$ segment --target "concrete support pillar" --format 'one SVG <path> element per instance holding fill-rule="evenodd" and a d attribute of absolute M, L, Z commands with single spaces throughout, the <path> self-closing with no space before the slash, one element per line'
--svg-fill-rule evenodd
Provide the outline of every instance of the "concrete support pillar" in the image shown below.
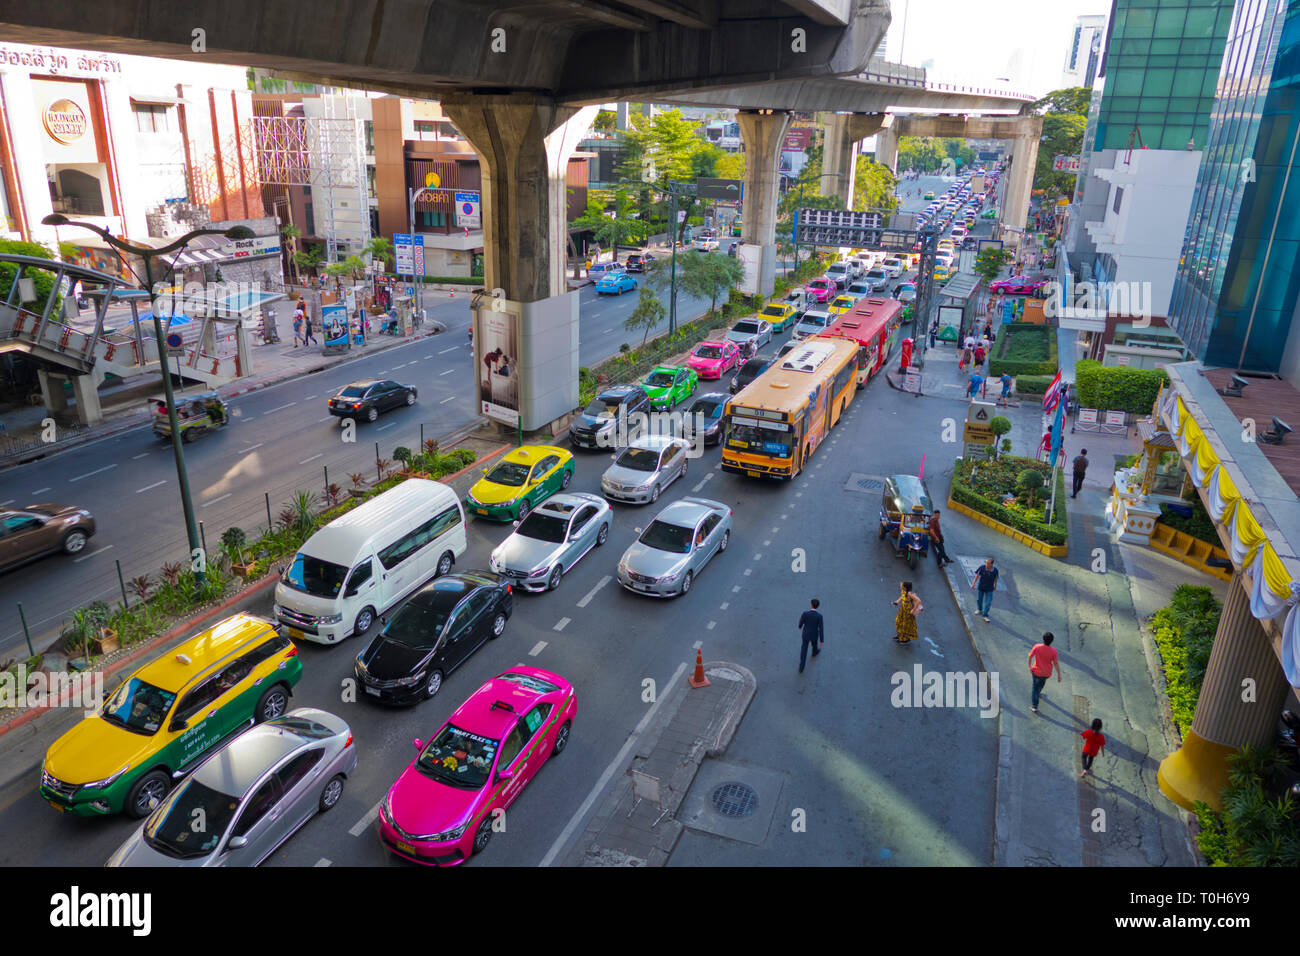
<path fill-rule="evenodd" d="M 56 374 L 39 368 L 37 373 L 44 406 L 51 415 L 64 411 L 67 407 L 67 401 L 64 386 L 65 378 Z"/>
<path fill-rule="evenodd" d="M 1003 211 L 1002 220 L 1005 225 L 1023 230 L 1027 219 L 1035 165 L 1042 129 L 1042 118 L 1037 116 L 1020 117 L 1019 130 L 1011 139 L 1012 161 L 1004 188 Z"/>
<path fill-rule="evenodd" d="M 78 419 L 83 425 L 94 425 L 104 421 L 97 390 L 98 382 L 98 376 L 91 374 L 71 376 Z"/>
<path fill-rule="evenodd" d="M 1217 809 L 1221 808 L 1221 794 L 1228 784 L 1228 757 L 1245 745 L 1264 746 L 1272 743 L 1278 718 L 1288 691 L 1288 684 L 1264 627 L 1250 612 L 1246 581 L 1240 571 L 1234 573 L 1220 618 L 1192 726 L 1180 749 L 1163 760 L 1158 771 L 1159 788 L 1172 800 L 1188 810 L 1199 799 Z M 1246 695 L 1246 687 L 1253 687 L 1253 694 Z"/>
<path fill-rule="evenodd" d="M 741 111 L 737 116 L 746 155 L 742 244 L 758 248 L 746 250 L 747 255 L 757 255 L 757 263 L 746 264 L 747 273 L 756 268 L 754 288 L 741 287 L 744 291 L 770 296 L 774 290 L 776 251 L 775 233 L 780 181 L 779 163 L 781 149 L 791 118 L 788 112 Z"/>
<path fill-rule="evenodd" d="M 891 122 L 881 129 L 877 138 L 876 157 L 876 162 L 886 166 L 893 174 L 897 175 L 898 137 L 897 125 Z"/>
<path fill-rule="evenodd" d="M 844 200 L 846 209 L 852 209 L 856 167 L 856 147 L 863 139 L 878 132 L 889 118 L 886 114 L 834 114 L 827 116 L 823 146 L 823 171 L 820 188 L 821 195 L 835 195 Z"/>
<path fill-rule="evenodd" d="M 235 324 L 236 352 L 238 361 L 239 377 L 245 377 L 251 375 L 254 367 L 251 349 L 249 343 L 249 334 L 241 319 Z"/>

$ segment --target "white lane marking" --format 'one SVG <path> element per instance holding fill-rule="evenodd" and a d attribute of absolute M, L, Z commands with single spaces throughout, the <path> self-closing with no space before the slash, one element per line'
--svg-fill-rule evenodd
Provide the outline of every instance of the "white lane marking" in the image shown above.
<path fill-rule="evenodd" d="M 457 370 L 453 368 L 439 373 L 440 377 L 446 375 L 451 374 Z"/>
<path fill-rule="evenodd" d="M 106 545 L 89 554 L 81 556 L 81 557 L 74 559 L 74 563 L 79 563 L 105 551 L 112 549 L 114 545 Z"/>
<path fill-rule="evenodd" d="M 150 452 L 146 452 L 132 457 L 132 460 L 138 460 L 151 454 Z"/>
<path fill-rule="evenodd" d="M 758 561 L 762 559 L 762 553 L 755 553 L 753 559 L 754 561 Z"/>
<path fill-rule="evenodd" d="M 766 540 L 763 542 L 764 546 L 768 546 L 772 545 L 770 540 Z"/>
<path fill-rule="evenodd" d="M 553 630 L 557 631 L 563 631 L 567 624 L 571 622 L 571 619 L 567 617 L 563 617 L 554 625 Z"/>
<path fill-rule="evenodd" d="M 203 508 L 204 507 L 215 504 L 232 496 L 233 493 L 227 493 L 218 497 L 202 503 Z"/>
<path fill-rule="evenodd" d="M 744 572 L 745 577 L 746 576 L 750 576 L 752 573 L 752 568 L 747 568 Z"/>
<path fill-rule="evenodd" d="M 611 576 L 606 575 L 581 599 L 577 603 L 577 607 L 584 608 L 588 605 L 595 595 L 612 580 Z"/>
<path fill-rule="evenodd" d="M 781 520 L 784 520 L 788 518 L 788 514 L 782 514 L 781 516 Z"/>
<path fill-rule="evenodd" d="M 735 593 L 739 593 L 741 590 L 741 586 L 733 586 L 732 590 L 734 594 Z"/>
<path fill-rule="evenodd" d="M 698 650 L 702 648 L 702 640 L 698 640 L 693 644 L 692 648 Z"/>
<path fill-rule="evenodd" d="M 610 334 L 615 331 L 614 329 L 610 328 L 611 329 L 607 329 L 603 330 L 603 334 Z"/>
<path fill-rule="evenodd" d="M 704 475 L 701 481 L 694 486 L 692 490 L 696 492 L 700 491 L 706 483 L 714 477 L 714 472 L 709 472 Z"/>
<path fill-rule="evenodd" d="M 319 458 L 323 457 L 323 453 L 319 453 L 299 462 L 300 465 L 304 465 Z"/>
<path fill-rule="evenodd" d="M 460 346 L 454 346 L 446 349 L 440 350 L 437 354 L 441 355 L 452 351 L 456 351 Z"/>
<path fill-rule="evenodd" d="M 720 610 L 727 610 L 729 606 L 729 602 L 723 602 L 720 606 Z"/>
<path fill-rule="evenodd" d="M 771 533 L 778 533 L 779 529 L 779 526 L 773 526 L 772 530 L 771 528 Z"/>
<path fill-rule="evenodd" d="M 152 484 L 137 490 L 137 494 L 145 492 L 165 484 L 166 480 L 161 480 Z"/>
<path fill-rule="evenodd" d="M 797 492 L 795 496 L 797 498 L 802 497 L 803 493 L 804 492 Z"/>
<path fill-rule="evenodd" d="M 4 507 L 14 503 L 15 499 L 10 499 L 0 503 L 0 507 Z"/>
<path fill-rule="evenodd" d="M 355 837 L 359 836 L 366 831 L 377 818 L 381 801 L 373 806 L 349 830 L 349 834 Z"/>
<path fill-rule="evenodd" d="M 637 743 L 638 739 L 655 715 L 662 703 L 670 695 L 662 693 L 647 711 L 622 747 L 602 773 L 589 793 L 539 864 L 543 868 L 552 864 L 599 796 Z M 687 669 L 687 662 L 682 662 L 667 684 L 662 686 L 669 687 L 681 680 Z"/>
<path fill-rule="evenodd" d="M 88 477 L 101 473 L 116 467 L 116 464 L 111 464 L 85 474 L 69 479 L 70 482 L 76 482 Z"/>
<path fill-rule="evenodd" d="M 330 421 L 336 417 L 332 415 L 330 415 L 318 420 L 318 423 Z"/>
<path fill-rule="evenodd" d="M 240 450 L 240 454 L 246 454 L 259 448 L 263 446 L 266 443 L 258 443 L 253 445 L 246 448 Z"/>
<path fill-rule="evenodd" d="M 39 489 L 31 493 L 33 496 L 38 495 L 51 490 L 49 487 L 44 487 L 46 488 Z"/>
<path fill-rule="evenodd" d="M 707 629 L 711 630 L 716 627 L 716 621 L 711 620 L 707 624 Z"/>
<path fill-rule="evenodd" d="M 279 411 L 297 405 L 296 401 L 285 404 L 264 412 L 261 414 L 265 415 L 269 415 Z"/>
<path fill-rule="evenodd" d="M 314 400 L 319 396 L 315 395 L 310 395 L 312 396 L 308 396 L 303 400 L 306 401 L 310 401 Z"/>
<path fill-rule="evenodd" d="M 331 861 L 327 858 L 323 857 L 315 863 L 313 867 L 327 867 L 332 865 Z"/>
<path fill-rule="evenodd" d="M 548 642 L 539 640 L 529 652 L 530 656 L 537 656 L 548 646 Z"/>
<path fill-rule="evenodd" d="M 380 431 L 393 427 L 398 423 L 395 422 L 391 422 L 379 427 L 375 430 Z"/>
<path fill-rule="evenodd" d="M 451 396 L 439 402 L 439 404 L 445 404 L 455 400 L 455 396 Z"/>

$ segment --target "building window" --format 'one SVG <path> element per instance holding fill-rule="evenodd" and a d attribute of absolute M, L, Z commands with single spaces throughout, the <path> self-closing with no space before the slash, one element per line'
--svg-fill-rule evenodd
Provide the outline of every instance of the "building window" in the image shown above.
<path fill-rule="evenodd" d="M 365 120 L 363 126 L 364 130 L 365 148 L 366 155 L 373 155 L 375 151 L 374 140 L 374 125 L 372 120 Z"/>
<path fill-rule="evenodd" d="M 1122 187 L 1116 187 L 1115 194 L 1112 206 L 1112 211 L 1118 214 L 1120 210 L 1124 191 Z"/>
<path fill-rule="evenodd" d="M 417 224 L 421 227 L 426 229 L 439 228 L 444 228 L 448 225 L 445 213 L 417 210 Z"/>
<path fill-rule="evenodd" d="M 432 121 L 415 120 L 414 123 L 414 130 L 417 139 L 421 140 L 428 139 L 437 139 L 438 132 L 437 123 Z"/>
<path fill-rule="evenodd" d="M 136 122 L 138 132 L 146 133 L 153 132 L 171 132 L 171 107 L 160 104 L 151 104 L 133 103 L 132 107 Z"/>
<path fill-rule="evenodd" d="M 368 197 L 371 199 L 377 199 L 376 184 L 376 167 L 372 166 L 367 166 Z"/>
<path fill-rule="evenodd" d="M 316 233 L 314 222 L 313 207 L 311 203 L 307 203 L 304 207 L 304 235 L 310 236 L 314 236 Z"/>

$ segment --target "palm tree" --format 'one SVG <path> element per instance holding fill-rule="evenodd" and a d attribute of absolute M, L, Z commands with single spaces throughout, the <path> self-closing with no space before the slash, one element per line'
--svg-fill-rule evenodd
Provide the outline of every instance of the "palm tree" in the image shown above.
<path fill-rule="evenodd" d="M 301 285 L 301 276 L 298 266 L 298 258 L 297 241 L 302 235 L 301 229 L 291 223 L 281 227 L 281 233 L 289 242 L 288 258 L 293 270 L 296 283 Z"/>
<path fill-rule="evenodd" d="M 395 261 L 391 241 L 384 237 L 378 236 L 371 239 L 363 248 L 361 253 L 369 255 L 373 258 L 379 258 L 385 263 L 386 269 L 390 272 L 394 270 Z"/>

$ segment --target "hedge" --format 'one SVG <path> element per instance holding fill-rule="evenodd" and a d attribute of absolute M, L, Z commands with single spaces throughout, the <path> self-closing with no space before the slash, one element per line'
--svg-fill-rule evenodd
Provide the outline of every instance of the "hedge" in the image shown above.
<path fill-rule="evenodd" d="M 1174 589 L 1170 603 L 1153 614 L 1151 620 L 1154 638 L 1160 653 L 1173 719 L 1185 736 L 1191 725 L 1222 608 L 1210 588 L 1203 586 L 1181 585 Z"/>
<path fill-rule="evenodd" d="M 464 285 L 478 287 L 483 287 L 485 278 L 482 274 L 475 276 L 424 276 L 422 281 L 426 284 L 447 284 Z"/>
<path fill-rule="evenodd" d="M 1169 385 L 1169 379 L 1163 369 L 1145 369 L 1105 366 L 1094 360 L 1080 360 L 1075 367 L 1075 393 L 1081 406 L 1086 408 L 1121 411 L 1142 416 L 1150 414 L 1161 387 Z"/>
<path fill-rule="evenodd" d="M 1157 522 L 1216 547 L 1223 547 L 1214 524 L 1198 497 L 1185 503 L 1192 507 L 1193 513 L 1189 519 L 1170 511 L 1167 504 L 1160 504 L 1161 515 Z"/>
<path fill-rule="evenodd" d="M 955 501 L 1049 545 L 1062 545 L 1067 542 L 1068 526 L 1064 469 L 1057 476 L 1056 496 L 1057 510 L 1050 525 L 1034 520 L 1022 512 L 1005 507 L 999 501 L 975 491 L 970 478 L 972 468 L 978 468 L 975 479 L 987 489 L 991 485 L 1006 493 L 1015 494 L 1018 476 L 1026 469 L 1034 469 L 1048 476 L 1050 469 L 1046 463 L 1033 459 L 1005 456 L 994 461 L 958 459 L 955 464 L 950 489 L 950 496 Z"/>
<path fill-rule="evenodd" d="M 1221 795 L 1222 814 L 1217 813 L 1202 801 L 1196 801 L 1193 808 L 1199 827 L 1196 842 L 1207 862 L 1214 866 L 1267 867 L 1300 867 L 1300 823 L 1297 819 L 1298 806 L 1294 795 L 1289 790 L 1290 774 L 1287 760 L 1273 747 L 1258 749 L 1246 746 L 1229 757 L 1228 786 Z"/>
<path fill-rule="evenodd" d="M 1015 384 L 1015 390 L 1017 394 L 1034 395 L 1044 395 L 1055 377 L 1047 375 L 1024 375 L 1017 378 Z"/>
<path fill-rule="evenodd" d="M 1026 323 L 1003 323 L 998 330 L 989 363 L 990 375 L 995 378 L 1006 372 L 1014 376 L 1054 376 L 1058 369 L 1058 359 L 1056 333 L 1055 327 Z"/>

